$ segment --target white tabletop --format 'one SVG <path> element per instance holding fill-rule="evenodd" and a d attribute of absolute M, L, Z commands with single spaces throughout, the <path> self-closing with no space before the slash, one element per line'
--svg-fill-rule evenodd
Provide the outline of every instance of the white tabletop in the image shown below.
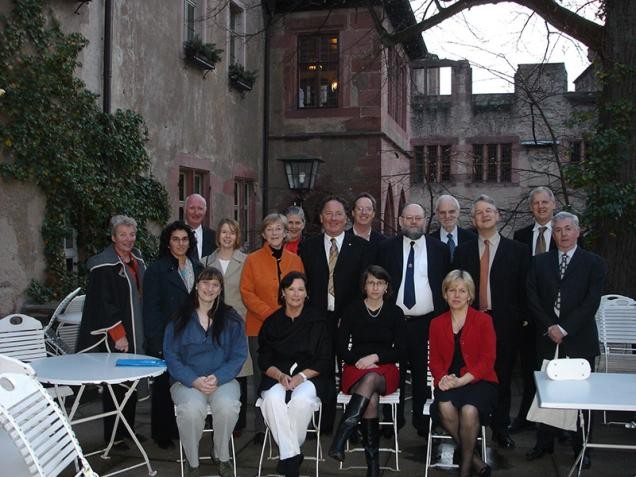
<path fill-rule="evenodd" d="M 588 379 L 577 381 L 573 380 L 561 381 L 555 381 L 548 378 L 545 372 L 535 371 L 534 375 L 536 384 L 539 403 L 540 407 L 564 409 L 614 410 L 623 411 L 636 411 L 636 374 L 612 373 L 592 373 Z"/>
<path fill-rule="evenodd" d="M 81 353 L 43 358 L 35 360 L 30 363 L 35 371 L 37 379 L 42 382 L 51 384 L 66 385 L 98 384 L 102 383 L 113 384 L 159 375 L 166 371 L 166 366 L 150 367 L 124 366 L 117 367 L 115 364 L 118 359 L 155 359 L 149 356 L 126 353 Z"/>

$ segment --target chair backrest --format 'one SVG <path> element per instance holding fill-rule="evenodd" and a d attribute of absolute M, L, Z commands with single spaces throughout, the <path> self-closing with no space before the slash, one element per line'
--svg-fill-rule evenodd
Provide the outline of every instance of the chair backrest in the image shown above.
<path fill-rule="evenodd" d="M 59 475 L 77 459 L 81 469 L 78 475 L 95 476 L 84 456 L 71 428 L 62 412 L 40 384 L 30 375 L 3 372 L 0 376 L 0 424 L 11 438 L 23 457 L 29 471 L 29 475 L 52 477 Z"/>
<path fill-rule="evenodd" d="M 0 354 L 0 373 L 7 373 L 26 374 L 30 376 L 35 376 L 35 372 L 33 368 L 27 363 L 21 361 L 17 359 L 6 355 Z"/>
<path fill-rule="evenodd" d="M 604 295 L 596 315 L 596 321 L 603 354 L 599 368 L 604 368 L 606 372 L 631 371 L 636 371 L 636 351 L 633 346 L 636 342 L 636 301 L 630 298 L 619 295 Z"/>
<path fill-rule="evenodd" d="M 70 303 L 82 289 L 79 287 L 73 291 L 66 296 L 58 305 L 52 315 L 51 318 L 45 328 L 45 333 L 54 325 L 59 315 L 65 312 Z"/>
<path fill-rule="evenodd" d="M 0 353 L 27 362 L 47 356 L 43 330 L 42 325 L 38 320 L 29 316 L 21 314 L 13 314 L 7 316 L 0 320 Z"/>

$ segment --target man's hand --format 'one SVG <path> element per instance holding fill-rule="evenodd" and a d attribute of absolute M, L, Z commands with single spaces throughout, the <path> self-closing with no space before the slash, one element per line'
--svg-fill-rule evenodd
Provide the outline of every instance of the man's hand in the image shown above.
<path fill-rule="evenodd" d="M 203 376 L 199 377 L 193 382 L 192 386 L 204 394 L 209 395 L 216 391 L 218 388 L 218 383 L 217 378 L 213 375 L 208 376 Z"/>
<path fill-rule="evenodd" d="M 558 325 L 553 325 L 548 328 L 548 336 L 554 343 L 559 344 L 561 343 L 565 335 L 561 332 L 561 330 Z"/>
<path fill-rule="evenodd" d="M 377 354 L 371 354 L 361 358 L 355 363 L 355 367 L 359 369 L 364 369 L 377 368 L 377 361 L 379 361 L 379 358 Z"/>
<path fill-rule="evenodd" d="M 115 348 L 117 351 L 124 352 L 128 352 L 129 346 L 129 344 L 126 336 L 124 336 L 116 341 L 115 342 Z"/>

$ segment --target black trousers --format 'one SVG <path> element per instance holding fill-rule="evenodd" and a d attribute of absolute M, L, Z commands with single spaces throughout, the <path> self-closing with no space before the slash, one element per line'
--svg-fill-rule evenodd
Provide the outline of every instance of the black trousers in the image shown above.
<path fill-rule="evenodd" d="M 170 390 L 169 374 L 166 372 L 155 378 L 153 383 L 151 397 L 151 435 L 154 440 L 159 441 L 165 441 L 178 437 L 178 432 L 173 401 L 171 397 Z"/>
<path fill-rule="evenodd" d="M 497 340 L 496 351 L 495 370 L 499 381 L 497 406 L 494 413 L 491 423 L 491 429 L 495 432 L 502 432 L 506 430 L 510 423 L 511 393 L 511 383 L 516 351 L 516 339 L 509 340 L 505 338 Z"/>
<path fill-rule="evenodd" d="M 534 373 L 537 360 L 536 345 L 536 326 L 531 321 L 527 325 L 522 327 L 519 344 L 519 359 L 521 370 L 522 384 L 523 388 L 522 393 L 522 398 L 517 418 L 525 420 L 536 392 L 536 388 L 534 378 Z"/>
<path fill-rule="evenodd" d="M 336 366 L 336 349 L 338 318 L 334 312 L 327 311 L 327 322 L 329 335 L 331 338 L 331 358 L 330 362 L 334 364 L 329 369 L 329 377 L 334 384 L 326 390 L 326 394 L 322 400 L 321 432 L 330 434 L 333 430 L 337 408 L 337 397 L 338 391 L 335 386 Z M 341 367 L 338 363 L 338 373 Z"/>
<path fill-rule="evenodd" d="M 137 391 L 132 393 L 122 412 L 134 432 L 135 427 L 135 421 L 137 397 Z M 115 407 L 109 391 L 105 385 L 102 394 L 103 412 L 115 411 Z M 114 425 L 116 416 L 112 415 L 104 418 L 104 439 L 107 443 L 110 439 Z M 113 391 L 120 404 L 128 390 L 124 387 L 120 385 L 112 385 Z M 127 430 L 123 424 L 119 422 L 117 429 L 115 440 L 119 440 L 130 437 Z M 128 386 L 132 384 L 130 381 L 123 384 Z"/>
<path fill-rule="evenodd" d="M 430 322 L 432 318 L 431 314 L 420 317 L 406 317 L 405 334 L 403 341 L 406 345 L 406 349 L 403 355 L 403 359 L 400 363 L 400 401 L 398 405 L 398 425 L 402 426 L 405 421 L 404 406 L 406 391 L 407 370 L 411 370 L 412 402 L 412 424 L 420 434 L 428 432 L 428 417 L 423 416 L 423 410 L 426 400 L 430 395 L 430 390 L 427 384 L 428 354 L 428 343 Z"/>

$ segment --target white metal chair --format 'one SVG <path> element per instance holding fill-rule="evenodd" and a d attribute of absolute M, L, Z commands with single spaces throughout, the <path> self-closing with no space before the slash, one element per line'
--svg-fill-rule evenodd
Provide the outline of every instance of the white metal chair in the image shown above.
<path fill-rule="evenodd" d="M 400 391 L 398 388 L 394 393 L 384 396 L 380 396 L 378 415 L 380 415 L 380 409 L 382 405 L 389 405 L 391 408 L 391 421 L 380 421 L 380 427 L 384 426 L 388 426 L 392 427 L 394 440 L 392 448 L 380 447 L 378 451 L 394 454 L 395 458 L 395 467 L 385 466 L 381 466 L 380 469 L 395 471 L 399 471 L 399 452 L 400 454 L 398 435 L 397 409 L 400 398 Z M 342 405 L 344 410 L 349 403 L 351 395 L 339 392 L 337 399 L 337 403 Z M 350 447 L 347 441 L 345 452 L 349 453 L 356 452 L 362 452 L 365 450 L 361 447 Z M 341 461 L 338 468 L 342 470 L 357 469 L 367 469 L 366 465 L 362 466 L 348 466 L 344 467 Z"/>
<path fill-rule="evenodd" d="M 315 465 L 315 477 L 319 477 L 319 464 L 323 459 L 320 435 L 320 430 L 322 414 L 322 402 L 317 396 L 314 405 L 314 411 L 310 426 L 307 432 L 315 434 L 316 438 L 315 454 L 312 456 L 305 456 L 304 460 L 314 461 Z M 260 455 L 257 477 L 263 477 L 262 472 L 262 467 L 266 446 L 268 447 L 268 453 L 267 460 L 278 460 L 279 456 L 274 453 L 273 448 L 274 444 L 270 429 L 265 422 L 266 428 Z M 259 410 L 262 404 L 262 398 L 258 398 L 255 405 Z"/>
<path fill-rule="evenodd" d="M 71 428 L 60 409 L 40 384 L 31 376 L 25 374 L 3 373 L 0 377 L 0 424 L 11 438 L 22 455 L 30 475 L 34 476 L 53 477 L 58 475 L 74 462 L 79 471 L 76 475 L 96 476 L 86 460 Z"/>
<path fill-rule="evenodd" d="M 427 384 L 431 390 L 431 397 L 426 400 L 423 411 L 424 415 L 429 417 L 429 426 L 428 439 L 426 453 L 425 477 L 428 477 L 429 468 L 443 467 L 450 468 L 455 468 L 459 466 L 453 464 L 447 464 L 437 463 L 431 465 L 432 455 L 433 439 L 441 439 L 452 440 L 451 436 L 447 434 L 434 434 L 432 418 L 430 418 L 430 408 L 434 399 L 434 392 L 433 379 L 429 368 L 427 371 Z M 477 441 L 481 443 L 481 449 L 482 459 L 487 465 L 487 451 L 486 428 L 482 424 L 480 434 L 477 438 Z"/>
<path fill-rule="evenodd" d="M 57 306 L 44 330 L 46 344 L 50 353 L 57 355 L 65 354 L 74 352 L 81 319 L 81 315 L 85 296 L 77 297 L 82 288 L 78 287 L 64 298 Z"/>
<path fill-rule="evenodd" d="M 602 297 L 601 302 L 596 314 L 596 320 L 601 350 L 600 361 L 597 369 L 601 372 L 623 372 L 636 373 L 636 301 L 626 296 L 611 294 Z M 603 422 L 607 425 L 607 412 L 603 411 Z M 610 422 L 608 423 L 623 425 L 627 422 Z"/>
<path fill-rule="evenodd" d="M 237 477 L 237 468 L 236 459 L 234 438 L 232 434 L 230 436 L 230 448 L 232 456 L 233 469 L 234 473 L 234 477 Z M 179 458 L 181 477 L 184 477 L 185 474 L 184 469 L 184 464 L 186 460 L 183 447 L 181 443 L 181 437 L 179 437 L 179 450 L 180 454 Z M 203 435 L 213 433 L 213 426 L 208 427 L 203 429 Z M 209 455 L 199 456 L 199 460 L 210 460 L 213 458 L 211 456 L 212 452 L 208 452 Z M 211 419 L 212 414 L 211 409 L 208 405 L 206 417 L 206 422 Z M 175 415 L 176 413 L 176 405 L 175 407 Z"/>

